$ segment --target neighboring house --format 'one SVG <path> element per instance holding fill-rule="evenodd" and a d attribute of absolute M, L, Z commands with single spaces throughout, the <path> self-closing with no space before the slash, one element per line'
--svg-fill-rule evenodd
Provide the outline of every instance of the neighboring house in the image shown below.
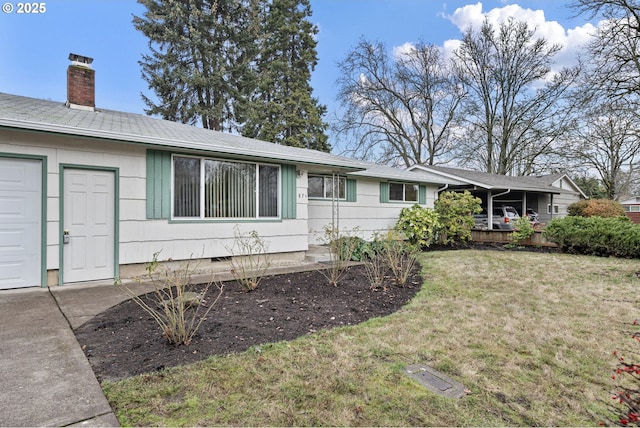
<path fill-rule="evenodd" d="M 565 174 L 555 174 L 540 176 L 521 176 L 515 177 L 437 166 L 416 165 L 408 169 L 417 174 L 429 174 L 429 178 L 434 179 L 438 177 L 442 180 L 451 182 L 446 189 L 459 191 L 468 190 L 474 195 L 481 199 L 483 208 L 489 212 L 493 212 L 493 207 L 500 206 L 513 206 L 521 216 L 527 209 L 531 209 L 539 214 L 539 221 L 545 223 L 556 217 L 562 217 L 567 215 L 567 208 L 571 203 L 588 198 L 577 185 Z"/>
<path fill-rule="evenodd" d="M 332 224 L 342 230 L 357 227 L 363 237 L 393 227 L 402 208 L 418 203 L 429 207 L 445 182 L 441 176 L 422 175 L 311 150 L 289 147 L 139 115 L 95 108 L 95 75 L 90 58 L 72 55 L 67 74 L 68 101 L 63 103 L 0 93 L 0 289 L 60 284 L 129 277 L 142 273 L 144 265 L 159 250 L 161 260 L 199 259 L 201 267 L 232 255 L 235 227 L 244 233 L 254 230 L 268 243 L 276 262 L 301 263 L 310 244 L 320 243 L 323 226 Z"/>
<path fill-rule="evenodd" d="M 624 208 L 627 216 L 631 219 L 633 223 L 640 224 L 640 196 L 636 196 L 620 202 Z"/>

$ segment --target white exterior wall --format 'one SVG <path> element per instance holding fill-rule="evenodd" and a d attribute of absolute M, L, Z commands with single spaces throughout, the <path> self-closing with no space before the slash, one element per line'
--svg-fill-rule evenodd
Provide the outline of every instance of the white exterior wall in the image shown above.
<path fill-rule="evenodd" d="M 59 234 L 60 210 L 60 164 L 91 168 L 96 167 L 118 168 L 119 174 L 119 199 L 116 203 L 119 215 L 119 251 L 117 263 L 121 265 L 144 263 L 150 261 L 154 252 L 161 251 L 160 259 L 184 260 L 191 257 L 198 258 L 222 257 L 230 255 L 228 250 L 233 244 L 235 223 L 241 232 L 256 230 L 261 238 L 268 242 L 270 253 L 307 251 L 308 247 L 307 204 L 307 186 L 306 173 L 298 178 L 297 219 L 277 221 L 252 221 L 242 222 L 224 221 L 172 222 L 168 220 L 150 220 L 146 218 L 146 149 L 140 145 L 111 143 L 89 139 L 32 133 L 0 130 L 0 153 L 43 156 L 47 158 L 47 179 L 46 183 L 47 211 L 46 252 L 47 270 L 59 270 L 60 238 Z"/>
<path fill-rule="evenodd" d="M 380 181 L 357 177 L 357 202 L 339 201 L 339 215 L 338 226 L 340 231 L 346 231 L 367 240 L 371 240 L 375 232 L 385 232 L 394 228 L 403 207 L 411 207 L 415 203 L 400 203 L 396 202 L 380 203 Z M 324 227 L 332 224 L 332 205 L 331 200 L 310 199 L 308 204 L 309 214 L 309 245 L 316 245 L 325 244 L 324 237 Z M 427 186 L 427 199 L 424 207 L 433 207 L 434 199 L 434 194 L 437 194 L 437 186 Z"/>

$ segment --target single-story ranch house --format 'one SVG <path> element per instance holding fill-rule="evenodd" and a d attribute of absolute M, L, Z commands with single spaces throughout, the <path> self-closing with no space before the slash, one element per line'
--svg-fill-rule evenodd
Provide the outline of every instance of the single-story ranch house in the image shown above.
<path fill-rule="evenodd" d="M 310 247 L 322 243 L 324 226 L 333 225 L 341 230 L 356 228 L 365 240 L 375 232 L 393 228 L 402 208 L 417 203 L 430 208 L 441 190 L 467 185 L 467 180 L 437 171 L 412 171 L 367 163 L 318 151 L 289 147 L 141 115 L 95 108 L 95 75 L 90 58 L 73 55 L 67 71 L 67 102 L 56 102 L 0 93 L 0 289 L 54 285 L 137 276 L 156 251 L 161 260 L 183 260 L 196 257 L 203 265 L 230 257 L 236 226 L 242 234 L 254 230 L 268 243 L 275 262 L 301 263 Z"/>

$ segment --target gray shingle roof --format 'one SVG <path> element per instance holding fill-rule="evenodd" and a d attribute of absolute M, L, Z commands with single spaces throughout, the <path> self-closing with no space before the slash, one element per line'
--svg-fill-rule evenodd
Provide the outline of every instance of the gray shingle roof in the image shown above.
<path fill-rule="evenodd" d="M 348 158 L 314 150 L 291 147 L 197 127 L 137 114 L 101 109 L 94 111 L 81 110 L 68 108 L 64 103 L 0 93 L 0 127 L 34 130 L 70 135 L 92 137 L 117 141 L 138 143 L 159 148 L 175 148 L 203 152 L 235 155 L 246 158 L 267 159 L 331 167 L 347 171 L 363 170 L 365 167 L 361 162 Z"/>
<path fill-rule="evenodd" d="M 555 174 L 540 176 L 510 176 L 446 167 L 428 165 L 430 166 L 419 166 L 416 170 L 432 171 L 438 173 L 442 173 L 446 177 L 453 177 L 458 178 L 470 184 L 487 189 L 500 189 L 504 190 L 508 189 L 522 191 L 531 191 L 549 193 L 564 193 L 564 191 L 551 185 L 556 181 L 564 176 L 564 174 Z"/>
<path fill-rule="evenodd" d="M 439 176 L 428 174 L 422 174 L 404 169 L 367 162 L 362 163 L 366 166 L 366 170 L 350 173 L 349 176 L 357 176 L 379 178 L 383 178 L 388 180 L 392 180 L 408 182 L 412 182 L 436 184 L 443 185 L 452 181 Z"/>

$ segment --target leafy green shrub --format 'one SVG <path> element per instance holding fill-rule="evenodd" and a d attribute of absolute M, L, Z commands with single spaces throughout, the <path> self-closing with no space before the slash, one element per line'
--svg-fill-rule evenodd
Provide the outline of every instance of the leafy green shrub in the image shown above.
<path fill-rule="evenodd" d="M 441 227 L 438 214 L 435 210 L 428 208 L 424 208 L 417 204 L 409 208 L 402 208 L 399 219 L 396 224 L 395 229 L 403 234 L 408 239 L 410 243 L 420 248 L 429 247 L 435 241 L 437 234 Z"/>
<path fill-rule="evenodd" d="M 189 345 L 194 335 L 223 292 L 223 284 L 214 283 L 213 279 L 205 284 L 200 294 L 190 290 L 190 284 L 191 276 L 195 269 L 191 266 L 191 259 L 176 270 L 172 270 L 165 265 L 160 265 L 158 261 L 159 252 L 156 252 L 145 268 L 147 272 L 145 280 L 150 281 L 154 288 L 152 302 L 140 296 L 132 286 L 123 283 L 119 279 L 115 281 L 115 285 L 120 288 L 136 303 L 155 320 L 168 342 L 173 345 Z M 201 311 L 203 302 L 208 298 L 208 292 L 212 285 L 219 290 L 206 310 Z M 136 284 L 141 285 L 142 279 L 136 277 Z"/>
<path fill-rule="evenodd" d="M 626 214 L 623 206 L 619 202 L 608 199 L 592 199 L 588 200 L 581 200 L 570 205 L 567 209 L 570 216 L 592 217 L 596 216 L 609 218 L 610 217 L 625 216 Z"/>
<path fill-rule="evenodd" d="M 441 243 L 446 244 L 463 243 L 468 242 L 471 238 L 471 230 L 475 225 L 475 221 L 473 215 L 482 211 L 480 198 L 474 197 L 468 190 L 462 193 L 449 191 L 441 193 L 434 204 L 434 208 L 438 216 L 441 225 L 440 234 Z"/>
<path fill-rule="evenodd" d="M 534 229 L 532 224 L 528 217 L 519 217 L 514 223 L 514 229 L 511 235 L 510 240 L 510 246 L 515 246 L 529 238 L 533 235 Z"/>
<path fill-rule="evenodd" d="M 354 261 L 364 261 L 372 257 L 376 254 L 376 241 L 369 242 L 358 236 L 342 236 L 337 244 L 340 259 L 344 261 L 348 261 L 346 258 L 350 256 L 349 260 Z"/>
<path fill-rule="evenodd" d="M 558 244 L 562 251 L 572 253 L 602 256 L 611 256 L 627 258 L 640 258 L 640 226 L 634 224 L 625 216 L 607 218 L 599 217 L 583 217 L 570 216 L 554 220 L 546 226 L 544 233 L 547 239 Z"/>

